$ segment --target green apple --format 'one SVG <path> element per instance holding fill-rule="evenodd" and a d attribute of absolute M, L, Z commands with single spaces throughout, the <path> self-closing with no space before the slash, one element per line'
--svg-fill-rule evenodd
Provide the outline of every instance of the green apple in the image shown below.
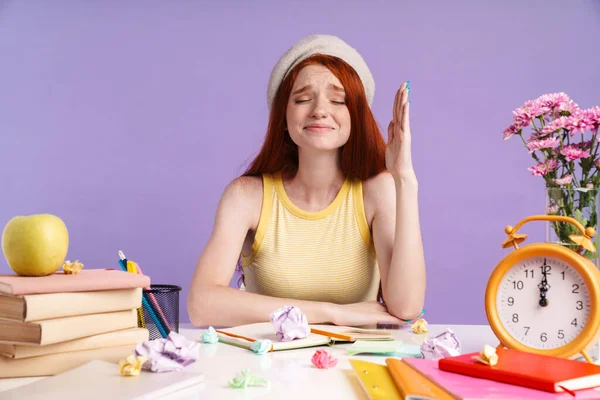
<path fill-rule="evenodd" d="M 2 234 L 2 250 L 9 265 L 18 275 L 27 276 L 44 276 L 56 272 L 63 264 L 67 254 L 69 240 L 66 225 L 59 217 L 51 214 L 38 214 L 26 216 L 16 216 L 7 223 Z"/>

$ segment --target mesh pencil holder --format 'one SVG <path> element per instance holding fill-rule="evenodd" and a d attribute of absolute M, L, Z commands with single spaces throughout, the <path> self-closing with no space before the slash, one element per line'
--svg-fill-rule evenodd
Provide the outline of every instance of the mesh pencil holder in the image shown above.
<path fill-rule="evenodd" d="M 149 340 L 162 338 L 166 338 L 171 331 L 179 333 L 179 292 L 183 289 L 179 286 L 172 285 L 152 284 L 149 289 L 143 289 L 142 307 L 138 311 L 138 326 L 149 330 Z"/>

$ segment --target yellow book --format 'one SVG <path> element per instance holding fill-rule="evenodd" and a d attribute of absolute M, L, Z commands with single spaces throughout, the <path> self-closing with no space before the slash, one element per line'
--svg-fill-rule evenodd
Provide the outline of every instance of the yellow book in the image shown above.
<path fill-rule="evenodd" d="M 388 358 L 385 365 L 375 363 L 362 360 L 350 359 L 349 361 L 355 371 L 360 381 L 361 385 L 371 400 L 381 400 L 385 399 L 394 400 L 454 400 L 455 398 L 446 391 L 415 370 L 399 359 L 393 358 Z"/>
<path fill-rule="evenodd" d="M 0 343 L 0 356 L 16 359 L 21 359 L 51 354 L 63 353 L 76 351 L 89 350 L 106 347 L 115 347 L 140 343 L 149 340 L 149 333 L 147 329 L 141 328 L 131 328 L 129 329 L 119 330 L 58 343 L 42 346 L 34 346 Z"/>
<path fill-rule="evenodd" d="M 13 295 L 0 293 L 0 318 L 23 322 L 28 322 L 82 315 L 128 310 L 141 307 L 142 299 L 142 288 L 129 288 L 125 289 L 79 292 L 64 292 L 37 294 Z"/>
<path fill-rule="evenodd" d="M 50 376 L 58 374 L 80 366 L 92 360 L 100 360 L 114 363 L 115 376 L 118 376 L 118 361 L 131 355 L 135 348 L 135 344 L 131 344 L 124 346 L 112 347 L 46 355 L 35 357 L 20 359 L 12 359 L 4 357 L 0 357 L 0 378 L 32 377 L 39 376 Z"/>
<path fill-rule="evenodd" d="M 130 310 L 106 313 L 85 315 L 52 319 L 34 322 L 20 322 L 5 320 L 0 320 L 0 343 L 36 345 L 42 346 L 76 339 L 117 330 L 137 327 L 137 317 L 135 308 Z"/>
<path fill-rule="evenodd" d="M 379 364 L 367 361 L 355 359 L 349 359 L 350 364 L 355 371 L 362 387 L 370 400 L 401 400 L 405 399 L 395 385 L 393 380 L 386 365 Z"/>

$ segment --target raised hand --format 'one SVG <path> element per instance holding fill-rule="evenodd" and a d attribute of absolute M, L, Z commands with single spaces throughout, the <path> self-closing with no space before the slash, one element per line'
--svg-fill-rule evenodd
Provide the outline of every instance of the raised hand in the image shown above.
<path fill-rule="evenodd" d="M 410 91 L 409 82 L 403 82 L 395 97 L 392 115 L 392 119 L 388 127 L 388 141 L 385 155 L 386 167 L 395 179 L 401 178 L 410 175 L 414 175 L 411 153 L 411 133 L 410 129 L 408 96 Z"/>

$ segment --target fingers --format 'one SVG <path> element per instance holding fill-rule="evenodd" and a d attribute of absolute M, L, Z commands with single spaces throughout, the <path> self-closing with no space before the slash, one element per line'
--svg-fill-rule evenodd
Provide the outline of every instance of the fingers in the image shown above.
<path fill-rule="evenodd" d="M 400 121 L 399 116 L 401 101 L 401 90 L 403 89 L 399 89 L 396 93 L 394 101 L 394 103 L 392 115 L 392 121 Z"/>
<path fill-rule="evenodd" d="M 404 126 L 406 119 L 405 114 L 408 108 L 407 101 L 408 103 L 408 88 L 407 90 L 404 83 L 401 90 L 401 96 L 399 100 L 400 103 L 399 106 L 400 107 L 398 117 L 397 115 L 397 120 L 399 123 L 399 127 L 403 132 L 405 129 L 405 124 Z"/>
<path fill-rule="evenodd" d="M 408 94 L 407 92 L 403 108 L 402 117 L 402 128 L 403 132 L 408 133 L 410 133 L 409 111 L 410 107 L 410 106 L 408 102 Z"/>
<path fill-rule="evenodd" d="M 400 89 L 396 93 L 394 101 L 393 111 L 392 116 L 392 120 L 393 124 L 388 127 L 388 137 L 396 135 L 390 135 L 389 132 L 395 128 L 394 134 L 396 134 L 400 131 L 403 131 L 405 124 L 408 128 L 408 113 L 408 90 L 406 87 L 406 82 L 402 82 Z"/>
<path fill-rule="evenodd" d="M 390 144 L 393 142 L 394 138 L 394 125 L 395 125 L 393 121 L 391 121 L 388 126 L 388 144 Z"/>
<path fill-rule="evenodd" d="M 388 313 L 386 313 L 380 317 L 378 322 L 381 322 L 395 324 L 399 325 L 406 324 L 405 322 L 399 319 Z"/>

